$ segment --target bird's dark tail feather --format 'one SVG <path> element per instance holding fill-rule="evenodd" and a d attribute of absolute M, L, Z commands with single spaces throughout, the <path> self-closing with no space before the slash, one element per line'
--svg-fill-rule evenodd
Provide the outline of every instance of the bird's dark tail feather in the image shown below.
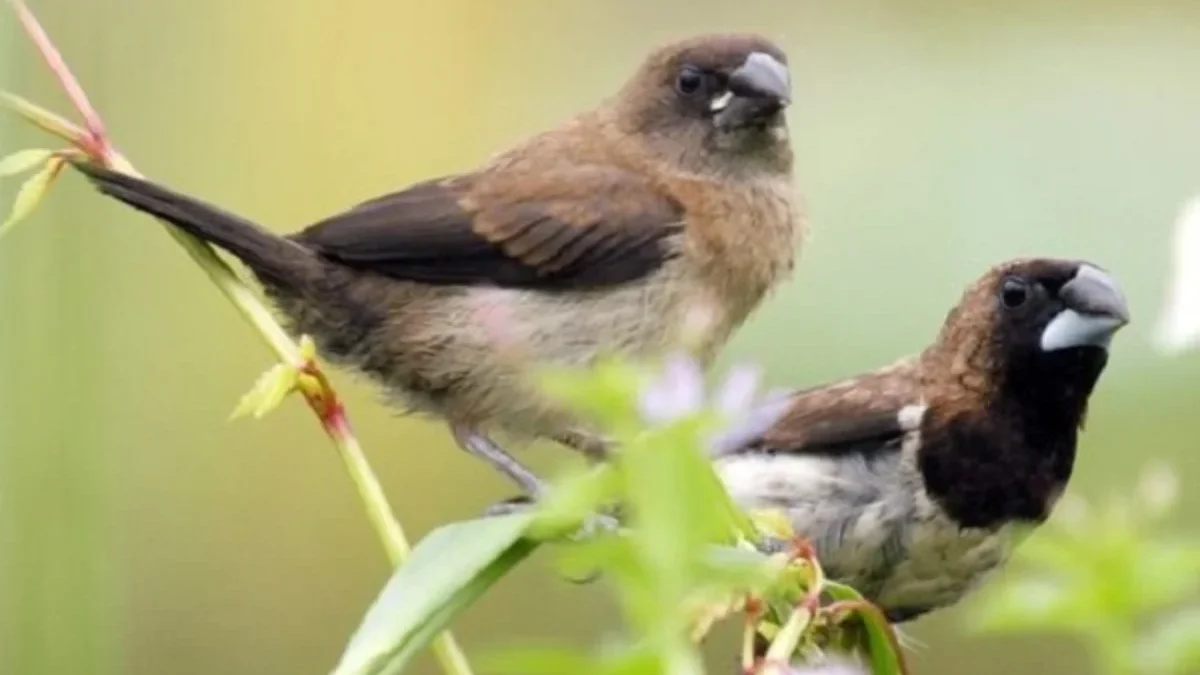
<path fill-rule="evenodd" d="M 224 249 L 244 262 L 264 284 L 287 287 L 301 283 L 318 269 L 319 263 L 313 252 L 298 243 L 275 234 L 250 221 L 149 181 L 110 170 L 90 163 L 76 162 L 75 166 L 88 177 L 99 191 L 132 207 L 169 223 L 205 241 Z"/>

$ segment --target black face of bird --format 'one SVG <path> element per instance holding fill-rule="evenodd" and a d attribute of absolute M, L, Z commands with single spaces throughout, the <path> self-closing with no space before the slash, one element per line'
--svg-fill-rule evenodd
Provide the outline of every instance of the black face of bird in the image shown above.
<path fill-rule="evenodd" d="M 1118 285 L 1109 273 L 1094 265 L 1083 262 L 1038 260 L 1015 264 L 993 280 L 995 316 L 989 351 L 996 383 L 1005 388 L 1008 397 L 1027 401 L 1029 405 L 1056 405 L 1056 401 L 1075 399 L 1081 409 L 1107 362 L 1109 346 L 1115 333 L 1130 321 L 1127 303 Z"/>

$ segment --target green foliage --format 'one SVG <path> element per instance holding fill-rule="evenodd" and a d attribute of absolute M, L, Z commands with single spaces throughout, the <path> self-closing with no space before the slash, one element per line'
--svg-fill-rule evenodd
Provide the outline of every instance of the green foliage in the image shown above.
<path fill-rule="evenodd" d="M 46 162 L 55 153 L 51 150 L 45 149 L 28 149 L 17 151 L 0 159 L 0 177 L 5 177 L 15 175 L 29 171 L 35 167 Z"/>
<path fill-rule="evenodd" d="M 526 661 L 530 673 L 554 664 L 585 670 L 585 662 L 609 673 L 703 672 L 696 644 L 715 622 L 740 612 L 747 614 L 744 667 L 752 669 L 750 650 L 756 629 L 775 636 L 767 655 L 784 664 L 799 652 L 811 656 L 824 646 L 869 653 L 879 675 L 903 671 L 897 651 L 890 658 L 873 652 L 895 646 L 888 626 L 857 596 L 821 608 L 820 600 L 828 589 L 816 560 L 802 550 L 768 556 L 756 551 L 757 527 L 729 499 L 707 460 L 709 448 L 725 446 L 770 424 L 778 403 L 752 407 L 756 377 L 740 370 L 707 400 L 700 368 L 688 358 L 673 359 L 661 373 L 617 363 L 604 364 L 587 375 L 572 373 L 547 376 L 547 387 L 592 416 L 620 449 L 614 462 L 586 473 L 562 477 L 532 514 L 449 525 L 432 533 L 410 557 L 407 541 L 361 451 L 332 389 L 317 369 L 311 341 L 296 347 L 261 304 L 207 245 L 177 230 L 170 231 L 278 354 L 284 363 L 267 371 L 240 401 L 233 415 L 265 416 L 295 390 L 301 391 L 336 444 L 362 496 L 368 516 L 398 568 L 363 621 L 335 670 L 341 674 L 401 671 L 416 651 L 431 643 L 447 673 L 467 675 L 470 668 L 449 633 L 438 633 L 454 616 L 545 541 L 571 541 L 563 560 L 598 570 L 614 584 L 629 625 L 627 640 L 598 659 L 559 651 Z M 4 93 L 3 103 L 35 125 L 69 143 L 72 149 L 57 152 L 23 151 L 0 161 L 0 174 L 11 175 L 43 165 L 20 189 L 1 233 L 28 216 L 73 155 L 137 176 L 137 171 L 110 143 L 101 121 L 51 41 L 22 2 L 12 2 L 14 11 L 87 125 L 86 130 L 23 99 Z M 579 540 L 573 534 L 609 505 L 620 505 L 628 528 Z M 778 536 L 779 519 L 759 519 Z"/>
<path fill-rule="evenodd" d="M 500 578 L 534 550 L 534 542 L 524 537 L 532 520 L 531 515 L 512 515 L 452 524 L 438 529 L 425 538 L 406 563 L 397 569 L 367 613 L 334 671 L 336 675 L 400 672 L 423 647 L 439 634 L 453 616 L 478 598 Z"/>
<path fill-rule="evenodd" d="M 10 176 L 32 170 L 40 165 L 40 169 L 27 179 L 18 190 L 9 214 L 0 224 L 0 238 L 8 233 L 11 229 L 30 215 L 40 203 L 65 164 L 65 160 L 63 156 L 52 151 L 39 149 L 28 149 L 11 154 L 0 159 L 0 177 Z"/>
<path fill-rule="evenodd" d="M 1058 517 L 1038 531 L 1017 552 L 1008 581 L 990 586 L 976 624 L 979 630 L 995 632 L 1044 631 L 1076 636 L 1090 646 L 1104 673 L 1122 674 L 1186 675 L 1200 670 L 1200 542 L 1173 535 L 1165 525 L 1177 490 L 1168 469 L 1148 469 L 1133 499 L 1114 501 L 1098 509 L 1075 500 L 1060 505 Z"/>
<path fill-rule="evenodd" d="M 260 375 L 250 390 L 244 394 L 231 415 L 234 419 L 248 415 L 261 418 L 279 407 L 288 395 L 300 388 L 305 387 L 312 391 L 321 389 L 319 383 L 313 382 L 313 376 L 303 371 L 302 367 L 289 363 L 278 363 Z M 299 342 L 298 353 L 300 365 L 312 363 L 316 357 L 316 345 L 309 336 L 302 336 Z"/>
<path fill-rule="evenodd" d="M 618 451 L 610 463 L 560 477 L 530 514 L 461 523 L 441 528 L 420 543 L 409 562 L 398 570 L 368 614 L 336 671 L 339 675 L 399 672 L 417 650 L 469 603 L 540 544 L 556 542 L 555 552 L 564 568 L 598 571 L 616 593 L 628 627 L 623 639 L 592 654 L 563 648 L 511 649 L 492 661 L 498 671 L 526 674 L 570 672 L 577 675 L 687 674 L 704 672 L 697 644 L 717 621 L 745 616 L 745 667 L 771 669 L 799 657 L 812 660 L 831 650 L 864 656 L 876 675 L 905 672 L 894 634 L 878 612 L 851 589 L 826 581 L 817 561 L 797 542 L 796 550 L 767 556 L 756 545 L 760 531 L 792 539 L 784 520 L 772 514 L 745 514 L 733 503 L 711 467 L 708 449 L 737 423 L 770 424 L 753 395 L 755 377 L 747 371 L 736 371 L 709 396 L 699 367 L 687 358 L 676 358 L 657 371 L 610 361 L 587 373 L 554 373 L 546 377 L 546 388 L 593 419 L 609 435 Z M 765 666 L 754 663 L 750 650 L 757 631 L 772 638 Z M 621 526 L 599 527 L 594 515 L 618 508 Z"/>
<path fill-rule="evenodd" d="M 629 672 L 630 665 L 637 665 L 636 672 L 700 672 L 698 657 L 688 637 L 692 618 L 689 608 L 715 603 L 739 589 L 760 588 L 767 579 L 763 564 L 716 564 L 707 554 L 713 544 L 735 545 L 746 532 L 731 514 L 737 513 L 715 476 L 704 453 L 706 436 L 717 427 L 716 416 L 702 403 L 697 382 L 680 382 L 680 391 L 662 391 L 661 401 L 648 401 L 660 383 L 647 381 L 641 372 L 616 364 L 606 364 L 592 377 L 557 376 L 552 388 L 605 425 L 621 450 L 608 470 L 613 478 L 603 481 L 609 490 L 594 490 L 593 510 L 618 501 L 627 514 L 624 536 L 599 536 L 572 553 L 577 560 L 582 555 L 612 579 L 640 654 L 635 660 L 616 659 L 617 672 Z M 547 517 L 558 520 L 564 516 L 557 506 L 568 499 L 551 497 L 542 511 Z M 672 387 L 669 365 L 661 386 Z"/>

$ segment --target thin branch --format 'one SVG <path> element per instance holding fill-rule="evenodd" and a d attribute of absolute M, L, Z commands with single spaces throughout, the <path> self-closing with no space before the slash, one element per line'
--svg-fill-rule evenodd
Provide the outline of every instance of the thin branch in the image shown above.
<path fill-rule="evenodd" d="M 366 514 L 393 565 L 399 566 L 408 558 L 411 547 L 353 431 L 340 399 L 314 358 L 308 357 L 276 321 L 258 297 L 205 242 L 175 228 L 167 228 L 169 232 L 282 361 L 309 377 L 299 378 L 297 388 L 320 421 L 323 428 L 333 441 L 362 500 Z M 111 143 L 102 120 L 55 46 L 33 14 L 21 0 L 9 0 L 23 27 L 84 121 L 84 129 L 17 96 L 4 94 L 5 103 L 32 124 L 71 143 L 93 161 L 126 174 L 142 177 L 134 167 Z M 433 651 L 448 675 L 471 675 L 470 666 L 452 634 L 447 630 L 433 641 Z"/>
<path fill-rule="evenodd" d="M 22 0 L 10 0 L 15 12 L 25 31 L 64 90 L 69 99 L 79 112 L 96 145 L 97 154 L 105 155 L 109 151 L 107 136 L 103 122 L 90 102 L 79 83 L 65 63 L 60 53 L 35 17 Z"/>

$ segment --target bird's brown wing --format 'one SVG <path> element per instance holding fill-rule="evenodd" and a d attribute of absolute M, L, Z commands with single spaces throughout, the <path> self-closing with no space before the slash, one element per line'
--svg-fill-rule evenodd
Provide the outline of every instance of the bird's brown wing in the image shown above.
<path fill-rule="evenodd" d="M 914 361 L 906 360 L 882 370 L 853 379 L 800 391 L 794 394 L 787 412 L 753 445 L 754 450 L 793 454 L 822 454 L 869 453 L 877 451 L 898 449 L 911 421 L 901 414 L 908 406 L 919 404 L 920 394 Z"/>
<path fill-rule="evenodd" d="M 296 235 L 294 239 L 333 261 L 398 279 L 434 284 L 475 285 L 536 288 L 544 290 L 606 286 L 635 280 L 656 270 L 675 253 L 666 239 L 682 229 L 682 208 L 674 200 L 656 190 L 643 178 L 615 168 L 587 166 L 540 172 L 540 178 L 511 173 L 469 175 L 425 182 L 362 204 L 316 224 Z"/>

